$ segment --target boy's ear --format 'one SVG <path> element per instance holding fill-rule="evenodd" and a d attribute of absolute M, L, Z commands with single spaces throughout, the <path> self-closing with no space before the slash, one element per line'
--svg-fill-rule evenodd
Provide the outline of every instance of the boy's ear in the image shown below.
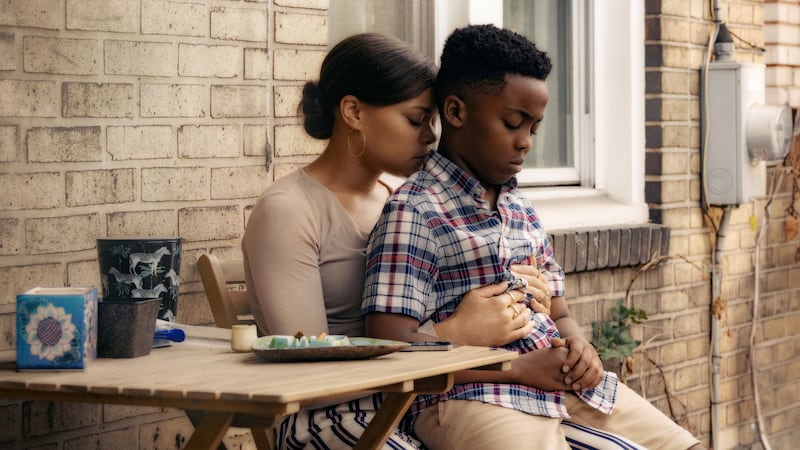
<path fill-rule="evenodd" d="M 450 126 L 458 129 L 464 125 L 465 116 L 467 112 L 467 106 L 464 101 L 455 95 L 449 95 L 444 100 L 442 108 L 442 116 L 444 121 Z"/>
<path fill-rule="evenodd" d="M 346 95 L 340 100 L 339 107 L 340 113 L 345 123 L 352 129 L 360 130 L 361 128 L 362 111 L 360 101 L 354 95 Z"/>

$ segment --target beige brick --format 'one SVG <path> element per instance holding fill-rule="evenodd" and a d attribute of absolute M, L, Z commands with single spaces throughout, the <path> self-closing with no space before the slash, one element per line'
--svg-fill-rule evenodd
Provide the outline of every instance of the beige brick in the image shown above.
<path fill-rule="evenodd" d="M 327 44 L 328 32 L 328 16 L 322 15 L 300 14 L 275 12 L 275 38 L 276 42 L 288 44 L 323 45 Z"/>
<path fill-rule="evenodd" d="M 66 173 L 66 190 L 67 206 L 79 206 L 122 203 L 134 201 L 135 197 L 134 169 L 117 169 L 111 170 L 77 171 Z"/>
<path fill-rule="evenodd" d="M 199 37 L 208 36 L 209 26 L 209 13 L 208 8 L 205 4 L 164 0 L 142 0 L 141 8 L 142 34 L 154 34 L 171 35 L 194 36 Z"/>
<path fill-rule="evenodd" d="M 29 209 L 47 209 L 61 206 L 64 193 L 61 175 L 56 172 L 41 172 L 39 173 L 0 173 L 0 190 L 3 194 L 0 198 L 0 210 L 7 211 Z"/>
<path fill-rule="evenodd" d="M 676 180 L 674 181 L 662 181 L 662 188 L 661 198 L 663 203 L 680 203 L 688 201 L 690 199 L 689 190 L 689 183 L 685 181 Z"/>
<path fill-rule="evenodd" d="M 0 71 L 12 71 L 17 69 L 17 54 L 15 42 L 15 34 L 10 32 L 0 32 Z"/>
<path fill-rule="evenodd" d="M 0 104 L 0 117 L 56 117 L 58 113 L 59 102 L 57 82 L 51 81 L 29 81 L 0 79 L 0 96 L 3 100 Z"/>
<path fill-rule="evenodd" d="M 689 3 L 685 0 L 663 0 L 661 3 L 661 13 L 665 15 L 681 17 L 689 17 L 690 12 Z"/>
<path fill-rule="evenodd" d="M 242 9 L 218 6 L 211 9 L 210 23 L 211 25 L 210 33 L 211 37 L 216 39 L 261 42 L 267 42 L 267 34 L 268 18 L 266 8 L 252 9 Z"/>
<path fill-rule="evenodd" d="M 683 68 L 687 69 L 691 67 L 690 62 L 692 57 L 689 48 L 670 45 L 664 45 L 663 48 L 662 55 L 664 67 L 679 68 Z"/>
<path fill-rule="evenodd" d="M 179 232 L 185 241 L 194 241 L 236 239 L 241 237 L 243 230 L 243 221 L 241 212 L 237 206 L 223 206 L 221 207 L 191 208 L 186 208 L 179 210 Z"/>
<path fill-rule="evenodd" d="M 190 126 L 179 127 L 178 136 L 178 156 L 184 158 L 238 157 L 241 153 L 241 132 L 238 126 L 232 125 Z"/>
<path fill-rule="evenodd" d="M 101 161 L 103 149 L 101 131 L 101 127 L 96 126 L 88 127 L 54 128 L 32 128 L 28 130 L 26 137 L 26 143 L 29 162 L 41 163 L 48 162 L 74 162 Z"/>
<path fill-rule="evenodd" d="M 7 0 L 0 3 L 0 24 L 14 26 L 53 29 L 60 29 L 64 16 L 63 2 L 60 0 Z"/>
<path fill-rule="evenodd" d="M 662 92 L 666 94 L 689 94 L 690 89 L 689 78 L 689 74 L 685 72 L 661 72 L 661 79 L 662 83 L 661 86 Z"/>
<path fill-rule="evenodd" d="M 274 115 L 277 117 L 294 117 L 299 115 L 298 109 L 302 99 L 303 86 L 274 86 Z"/>
<path fill-rule="evenodd" d="M 238 77 L 242 66 L 242 49 L 235 46 L 227 46 L 217 45 L 213 46 L 183 44 L 179 45 L 178 72 L 180 76 L 203 77 L 230 78 Z"/>
<path fill-rule="evenodd" d="M 274 78 L 277 80 L 297 80 L 304 81 L 318 78 L 320 67 L 325 55 L 325 51 L 305 50 L 298 50 L 278 49 L 274 51 Z"/>
<path fill-rule="evenodd" d="M 329 0 L 277 0 L 274 2 L 278 5 L 290 7 L 315 9 L 324 10 L 329 8 Z"/>
<path fill-rule="evenodd" d="M 699 366 L 690 366 L 676 369 L 675 374 L 674 383 L 676 392 L 691 388 L 696 386 L 701 379 L 700 368 Z"/>
<path fill-rule="evenodd" d="M 244 48 L 244 78 L 248 80 L 265 80 L 270 78 L 271 74 L 271 65 L 268 52 L 266 49 L 258 48 Z"/>
<path fill-rule="evenodd" d="M 289 174 L 307 165 L 307 163 L 279 163 L 274 166 L 274 180 L 277 180 L 284 176 Z"/>
<path fill-rule="evenodd" d="M 134 426 L 127 426 L 129 427 L 108 431 L 104 431 L 99 433 L 86 435 L 64 441 L 63 446 L 63 450 L 81 450 L 91 448 L 115 448 L 119 449 L 128 447 L 133 442 L 137 442 L 138 434 L 138 429 Z"/>
<path fill-rule="evenodd" d="M 670 121 L 685 121 L 689 119 L 690 111 L 689 112 L 690 104 L 686 100 L 680 99 L 664 99 L 662 102 L 662 108 L 661 112 L 663 120 Z"/>
<path fill-rule="evenodd" d="M 663 365 L 675 364 L 686 360 L 687 350 L 686 341 L 672 341 L 661 346 L 659 354 L 659 363 Z"/>
<path fill-rule="evenodd" d="M 0 162 L 15 162 L 19 160 L 19 140 L 18 129 L 16 125 L 0 125 Z"/>
<path fill-rule="evenodd" d="M 107 150 L 114 161 L 138 159 L 163 159 L 173 157 L 176 153 L 177 140 L 175 130 L 170 125 L 154 125 L 150 126 L 107 126 Z"/>
<path fill-rule="evenodd" d="M 89 83 L 65 82 L 62 86 L 63 103 L 62 108 L 63 117 L 125 118 L 133 118 L 136 104 L 134 84 L 124 83 Z"/>
<path fill-rule="evenodd" d="M 164 167 L 160 168 L 145 168 L 141 170 L 142 202 L 203 200 L 208 198 L 209 187 L 208 170 L 202 167 L 187 167 L 179 168 Z"/>
<path fill-rule="evenodd" d="M 150 210 L 148 211 L 139 211 L 117 212 L 108 214 L 107 220 L 108 237 L 146 236 L 158 234 L 170 236 L 177 235 L 177 217 L 174 210 Z"/>
<path fill-rule="evenodd" d="M 122 33 L 136 33 L 140 30 L 139 0 L 66 0 L 66 21 L 67 29 L 74 30 L 87 30 L 106 31 Z"/>
<path fill-rule="evenodd" d="M 243 86 L 215 85 L 211 87 L 211 115 L 215 118 L 262 117 L 266 117 L 268 113 L 268 91 L 266 86 Z"/>
<path fill-rule="evenodd" d="M 705 331 L 703 324 L 709 320 L 707 315 L 695 312 L 690 314 L 675 317 L 674 322 L 674 329 L 675 337 L 679 338 L 691 335 L 696 335 Z"/>
<path fill-rule="evenodd" d="M 22 232 L 19 219 L 0 219 L 0 256 L 20 254 L 19 253 L 24 244 Z"/>
<path fill-rule="evenodd" d="M 690 31 L 689 22 L 684 20 L 662 17 L 660 23 L 662 41 L 668 41 L 684 43 L 687 42 L 690 35 Z"/>
<path fill-rule="evenodd" d="M 708 234 L 702 233 L 704 234 L 693 234 L 689 236 L 689 253 L 691 256 L 708 255 L 711 250 L 710 245 L 709 238 Z"/>
<path fill-rule="evenodd" d="M 275 150 L 276 156 L 313 155 L 322 153 L 328 141 L 313 138 L 306 133 L 302 126 L 292 125 L 276 126 L 274 131 L 275 135 Z"/>
<path fill-rule="evenodd" d="M 747 274 L 752 273 L 753 267 L 752 254 L 746 254 L 729 255 L 723 256 L 723 276 L 726 276 L 734 274 Z"/>
<path fill-rule="evenodd" d="M 48 254 L 87 250 L 96 248 L 96 239 L 100 234 L 100 222 L 97 214 L 29 219 L 25 222 L 27 250 L 29 254 Z"/>
<path fill-rule="evenodd" d="M 140 113 L 142 117 L 206 117 L 209 105 L 209 92 L 208 87 L 201 85 L 179 84 L 141 84 Z"/>
<path fill-rule="evenodd" d="M 24 265 L 13 267 L 0 267 L 0 305 L 13 305 L 16 301 L 16 295 L 25 291 L 35 286 L 64 286 L 64 275 L 62 263 L 44 263 L 44 264 Z"/>
<path fill-rule="evenodd" d="M 32 402 L 28 405 L 31 422 L 24 425 L 24 431 L 27 436 L 40 435 L 77 429 L 98 424 L 100 419 L 100 405 L 83 403 L 41 402 Z"/>
<path fill-rule="evenodd" d="M 90 260 L 78 261 L 67 263 L 67 286 L 93 286 L 98 287 L 98 294 L 102 296 L 101 279 L 97 259 L 92 259 Z"/>
<path fill-rule="evenodd" d="M 662 293 L 660 297 L 659 310 L 661 313 L 665 313 L 681 311 L 685 311 L 689 305 L 689 301 L 687 292 L 683 290 L 679 290 L 677 291 L 670 291 Z"/>
<path fill-rule="evenodd" d="M 23 41 L 23 59 L 25 72 L 34 73 L 68 74 L 87 75 L 97 75 L 100 71 L 99 44 L 98 40 L 82 39 L 68 39 L 32 36 L 24 36 Z"/>
<path fill-rule="evenodd" d="M 244 155 L 249 156 L 268 155 L 268 160 L 270 155 L 270 145 L 268 139 L 269 130 L 268 127 L 259 125 L 245 125 L 243 129 L 244 137 Z"/>
<path fill-rule="evenodd" d="M 104 48 L 105 74 L 114 75 L 136 75 L 160 77 L 168 77 L 176 75 L 176 70 L 178 58 L 175 46 L 171 43 L 116 40 L 106 40 Z"/>
<path fill-rule="evenodd" d="M 268 184 L 267 175 L 267 169 L 263 166 L 250 166 L 242 167 L 213 168 L 211 171 L 211 199 L 223 199 L 250 198 L 258 197 L 264 190 Z"/>
<path fill-rule="evenodd" d="M 689 174 L 689 156 L 687 153 L 663 152 L 661 160 L 662 162 L 662 175 L 670 175 Z"/>

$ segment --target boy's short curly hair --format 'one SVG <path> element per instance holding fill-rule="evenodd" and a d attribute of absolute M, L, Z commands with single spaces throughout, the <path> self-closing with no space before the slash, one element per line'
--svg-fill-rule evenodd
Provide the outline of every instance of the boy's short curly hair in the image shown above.
<path fill-rule="evenodd" d="M 505 85 L 505 75 L 510 74 L 521 75 L 543 80 L 548 76 L 552 67 L 551 61 L 545 52 L 538 49 L 534 43 L 518 33 L 491 25 L 471 25 L 455 30 L 447 39 L 441 57 L 441 61 L 436 83 L 437 102 L 441 110 L 444 99 L 450 95 L 455 95 L 469 103 L 470 94 L 502 89 Z"/>

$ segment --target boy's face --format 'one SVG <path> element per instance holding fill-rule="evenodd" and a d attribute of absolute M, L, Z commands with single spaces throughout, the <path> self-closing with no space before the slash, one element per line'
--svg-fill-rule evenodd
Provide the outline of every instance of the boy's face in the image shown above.
<path fill-rule="evenodd" d="M 490 91 L 472 95 L 472 101 L 466 105 L 462 125 L 458 130 L 464 134 L 460 142 L 462 148 L 449 148 L 451 159 L 474 176 L 486 188 L 505 183 L 522 170 L 525 158 L 531 147 L 533 136 L 543 118 L 544 110 L 549 98 L 548 90 L 544 81 L 535 78 L 518 75 L 506 75 L 506 85 L 499 93 Z"/>

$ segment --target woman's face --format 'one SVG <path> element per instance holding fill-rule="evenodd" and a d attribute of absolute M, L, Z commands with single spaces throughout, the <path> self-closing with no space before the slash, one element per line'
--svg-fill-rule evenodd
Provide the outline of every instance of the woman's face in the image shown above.
<path fill-rule="evenodd" d="M 415 98 L 396 104 L 385 106 L 375 106 L 362 103 L 363 121 L 362 135 L 366 140 L 366 147 L 362 156 L 369 164 L 380 170 L 396 176 L 407 177 L 420 169 L 431 146 L 437 139 L 436 123 L 438 117 L 432 89 L 428 89 Z M 353 133 L 350 144 L 353 153 L 358 153 L 363 142 L 357 134 Z"/>
<path fill-rule="evenodd" d="M 498 93 L 485 93 L 476 95 L 476 100 L 468 109 L 463 127 L 464 137 L 464 147 L 450 150 L 457 153 L 449 156 L 456 160 L 487 188 L 505 183 L 522 170 L 525 158 L 531 147 L 533 138 L 542 120 L 549 97 L 545 81 L 519 75 L 506 75 L 506 86 Z"/>

